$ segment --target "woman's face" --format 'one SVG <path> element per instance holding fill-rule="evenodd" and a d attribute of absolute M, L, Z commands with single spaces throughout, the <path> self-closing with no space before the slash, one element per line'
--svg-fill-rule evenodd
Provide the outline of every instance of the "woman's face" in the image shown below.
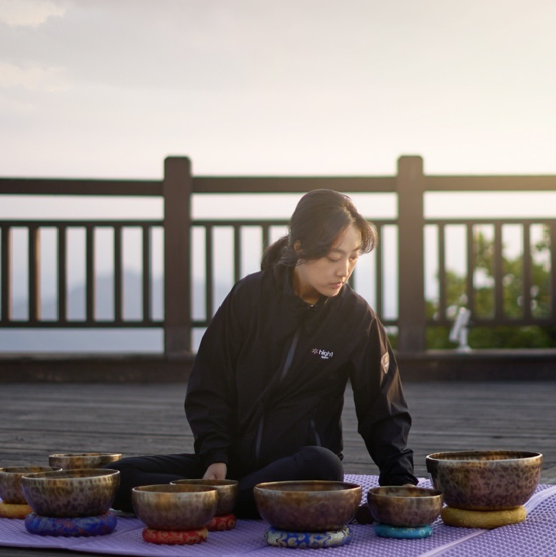
<path fill-rule="evenodd" d="M 360 253 L 361 243 L 361 234 L 353 223 L 336 239 L 327 255 L 319 259 L 306 261 L 296 266 L 293 271 L 294 275 L 293 283 L 295 293 L 307 303 L 316 303 L 321 295 L 332 297 L 338 294 L 351 275 L 355 267 Z M 298 243 L 297 250 L 302 247 Z"/>

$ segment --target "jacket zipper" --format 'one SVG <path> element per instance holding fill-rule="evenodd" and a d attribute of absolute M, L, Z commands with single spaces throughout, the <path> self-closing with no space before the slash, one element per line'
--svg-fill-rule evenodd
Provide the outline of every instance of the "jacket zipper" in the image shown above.
<path fill-rule="evenodd" d="M 279 384 L 281 384 L 285 378 L 291 366 L 296 348 L 298 343 L 301 332 L 301 326 L 296 332 L 288 351 L 284 366 L 280 375 Z M 264 410 L 259 423 L 256 440 L 255 451 L 255 460 L 258 465 L 260 458 L 260 452 L 262 441 L 265 413 L 264 415 Z"/>

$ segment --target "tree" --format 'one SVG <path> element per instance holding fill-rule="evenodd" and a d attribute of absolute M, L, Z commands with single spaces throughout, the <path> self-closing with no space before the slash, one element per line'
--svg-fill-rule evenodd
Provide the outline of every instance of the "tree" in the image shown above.
<path fill-rule="evenodd" d="M 474 348 L 548 348 L 556 347 L 556 327 L 552 326 L 472 326 L 469 332 L 469 345 Z M 474 274 L 474 300 L 473 315 L 477 318 L 493 318 L 495 308 L 495 248 L 493 239 L 488 238 L 481 229 L 477 228 L 474 234 L 475 269 Z M 551 279 L 550 256 L 550 235 L 548 226 L 543 226 L 540 238 L 531 247 L 531 272 L 530 307 L 532 317 L 545 318 L 550 315 Z M 503 248 L 502 262 L 503 314 L 509 318 L 522 318 L 524 314 L 524 262 L 522 254 L 510 259 Z M 446 274 L 446 298 L 448 317 L 455 317 L 458 308 L 467 306 L 466 277 L 447 269 Z M 449 341 L 449 331 L 447 327 L 434 326 L 427 329 L 427 348 L 455 348 L 455 344 Z M 432 319 L 438 310 L 437 306 L 433 300 L 426 300 L 427 317 Z"/>

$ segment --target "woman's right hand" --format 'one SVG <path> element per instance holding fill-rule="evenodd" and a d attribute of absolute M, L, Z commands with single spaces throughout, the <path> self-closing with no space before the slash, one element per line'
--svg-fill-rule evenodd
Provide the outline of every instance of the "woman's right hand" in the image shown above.
<path fill-rule="evenodd" d="M 227 467 L 226 463 L 217 462 L 209 465 L 202 479 L 211 479 L 222 480 L 226 478 L 227 471 Z"/>

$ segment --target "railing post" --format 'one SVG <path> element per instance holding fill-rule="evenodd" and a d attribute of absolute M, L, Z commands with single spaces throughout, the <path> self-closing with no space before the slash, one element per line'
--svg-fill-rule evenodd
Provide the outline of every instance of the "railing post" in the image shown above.
<path fill-rule="evenodd" d="M 399 332 L 397 350 L 402 353 L 417 352 L 423 352 L 426 347 L 426 320 L 424 282 L 424 196 L 425 188 L 423 168 L 423 159 L 418 156 L 401 156 L 398 161 L 397 191 L 398 195 L 399 265 Z"/>
<path fill-rule="evenodd" d="M 163 183 L 164 205 L 164 348 L 167 358 L 177 357 L 191 352 L 191 270 L 190 255 L 192 178 L 190 160 L 186 157 L 167 157 L 164 163 L 164 179 Z"/>

